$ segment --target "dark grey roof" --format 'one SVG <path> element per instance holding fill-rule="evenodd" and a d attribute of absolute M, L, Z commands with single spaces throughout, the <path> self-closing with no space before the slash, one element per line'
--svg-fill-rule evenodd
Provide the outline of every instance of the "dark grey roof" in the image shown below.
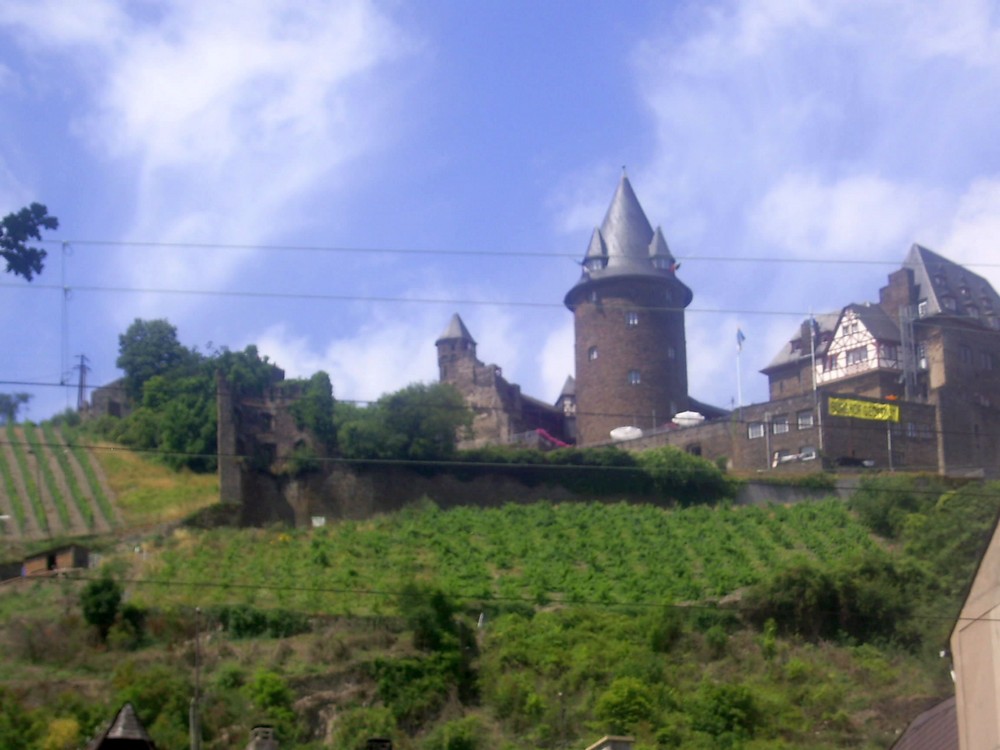
<path fill-rule="evenodd" d="M 566 302 L 569 306 L 580 289 L 605 278 L 638 277 L 678 286 L 683 307 L 689 304 L 693 296 L 690 289 L 676 278 L 674 258 L 659 226 L 655 232 L 638 201 L 627 176 L 623 173 L 601 226 L 594 230 L 584 257 L 584 269 L 581 278 L 566 297 Z M 601 260 L 600 267 L 595 267 L 594 260 Z"/>
<path fill-rule="evenodd" d="M 560 398 L 571 396 L 575 396 L 576 392 L 575 387 L 575 381 L 574 377 L 570 375 L 567 378 L 560 393 Z"/>
<path fill-rule="evenodd" d="M 649 247 L 649 254 L 651 258 L 663 258 L 670 262 L 675 260 L 667 244 L 661 229 L 658 225 L 654 233 L 654 236 Z"/>
<path fill-rule="evenodd" d="M 804 319 L 800 324 L 796 332 L 762 371 L 766 373 L 771 370 L 812 356 L 811 343 L 802 341 L 802 326 L 808 323 L 808 319 Z M 836 312 L 813 315 L 821 334 L 826 333 L 832 335 L 841 316 L 841 311 Z M 817 357 L 825 350 L 824 346 L 820 346 L 816 351 Z"/>
<path fill-rule="evenodd" d="M 654 235 L 653 229 L 638 201 L 627 176 L 623 173 L 620 181 L 600 228 L 600 232 L 605 242 L 610 265 L 620 262 L 624 259 L 641 259 L 649 256 L 649 247 Z"/>
<path fill-rule="evenodd" d="M 469 332 L 459 315 L 455 313 L 444 331 L 439 337 L 435 343 L 439 343 L 446 340 L 467 340 L 474 344 L 476 343 Z"/>
<path fill-rule="evenodd" d="M 841 317 L 849 310 L 853 311 L 862 324 L 877 342 L 900 342 L 900 332 L 897 325 L 881 306 L 868 304 L 852 304 L 845 307 Z"/>
<path fill-rule="evenodd" d="M 918 244 L 913 244 L 903 265 L 913 271 L 915 283 L 918 287 L 918 301 L 926 299 L 927 305 L 925 316 L 944 315 L 974 318 L 985 321 L 1000 315 L 1000 297 L 986 279 L 971 271 Z M 948 300 L 954 303 L 950 308 Z"/>
<path fill-rule="evenodd" d="M 892 750 L 959 750 L 958 723 L 955 698 L 951 697 L 927 710 L 915 718 L 900 737 L 892 746 Z"/>
<path fill-rule="evenodd" d="M 119 710 L 107 729 L 93 741 L 89 747 L 93 750 L 100 750 L 114 748 L 147 748 L 151 750 L 155 750 L 155 744 L 150 737 L 139 719 L 131 703 L 126 702 Z"/>

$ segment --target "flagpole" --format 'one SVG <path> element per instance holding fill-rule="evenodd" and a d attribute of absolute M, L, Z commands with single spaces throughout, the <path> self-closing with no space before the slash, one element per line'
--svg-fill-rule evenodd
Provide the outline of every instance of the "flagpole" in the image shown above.
<path fill-rule="evenodd" d="M 736 337 L 737 343 L 737 356 L 736 360 L 737 382 L 737 402 L 740 413 L 740 417 L 742 420 L 742 408 L 743 404 L 742 389 L 741 364 L 741 359 L 742 345 L 745 338 L 740 328 L 738 328 Z"/>

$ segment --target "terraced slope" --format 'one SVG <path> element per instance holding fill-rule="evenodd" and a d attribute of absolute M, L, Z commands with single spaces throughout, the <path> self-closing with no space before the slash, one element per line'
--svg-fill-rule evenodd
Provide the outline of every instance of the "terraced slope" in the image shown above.
<path fill-rule="evenodd" d="M 91 450 L 72 445 L 58 427 L 26 425 L 6 425 L 0 447 L 0 514 L 7 517 L 0 525 L 0 536 L 27 541 L 52 537 L 62 538 L 107 533 L 121 524 L 121 515 L 103 468 Z"/>

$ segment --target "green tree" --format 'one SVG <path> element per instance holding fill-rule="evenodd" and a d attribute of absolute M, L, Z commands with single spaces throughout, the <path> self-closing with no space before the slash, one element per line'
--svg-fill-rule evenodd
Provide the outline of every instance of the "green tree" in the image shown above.
<path fill-rule="evenodd" d="M 181 345 L 177 338 L 177 328 L 164 319 L 150 320 L 136 319 L 119 338 L 119 354 L 115 365 L 125 372 L 125 387 L 127 395 L 136 402 L 141 402 L 144 384 L 153 377 L 174 372 L 185 364 L 192 364 L 199 359 L 197 354 Z"/>
<path fill-rule="evenodd" d="M 58 218 L 49 215 L 45 204 L 33 203 L 28 206 L 5 216 L 0 222 L 0 255 L 6 262 L 6 272 L 22 276 L 30 282 L 34 275 L 42 272 L 46 251 L 28 245 L 30 240 L 41 240 L 41 229 L 54 230 L 58 228 Z"/>
<path fill-rule="evenodd" d="M 320 371 L 303 383 L 301 396 L 291 405 L 291 413 L 300 429 L 308 429 L 327 449 L 332 450 L 336 442 L 336 428 L 334 422 L 334 406 L 333 389 L 329 376 L 326 372 Z"/>
<path fill-rule="evenodd" d="M 122 590 L 120 585 L 108 575 L 104 575 L 100 578 L 89 582 L 81 594 L 80 599 L 81 608 L 85 619 L 88 623 L 98 628 L 102 639 L 105 639 L 118 614 L 122 598 Z"/>
<path fill-rule="evenodd" d="M 31 398 L 31 394 L 21 392 L 12 394 L 4 393 L 0 393 L 0 424 L 11 424 L 17 422 L 17 417 L 21 407 L 29 402 Z"/>
<path fill-rule="evenodd" d="M 472 424 L 472 415 L 460 393 L 451 384 L 414 384 L 381 398 L 366 409 L 337 407 L 338 445 L 345 456 L 352 458 L 391 458 L 413 460 L 428 460 L 448 458 L 454 455 L 457 435 Z"/>
<path fill-rule="evenodd" d="M 619 734 L 633 731 L 639 724 L 652 721 L 654 717 L 654 706 L 649 686 L 637 678 L 628 676 L 615 679 L 604 693 L 598 698 L 595 708 L 595 714 L 609 732 Z"/>

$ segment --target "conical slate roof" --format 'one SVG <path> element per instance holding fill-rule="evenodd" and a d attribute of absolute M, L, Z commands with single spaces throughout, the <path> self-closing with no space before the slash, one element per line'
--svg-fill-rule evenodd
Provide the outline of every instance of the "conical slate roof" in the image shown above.
<path fill-rule="evenodd" d="M 455 313 L 444 331 L 439 337 L 435 343 L 439 343 L 448 340 L 465 340 L 474 344 L 476 343 L 459 315 Z"/>
<path fill-rule="evenodd" d="M 641 278 L 673 285 L 679 288 L 680 295 L 672 297 L 686 307 L 694 295 L 675 275 L 675 260 L 659 227 L 654 231 L 637 198 L 627 175 L 623 173 L 601 226 L 593 231 L 583 262 L 583 275 L 567 295 L 564 302 L 572 308 L 584 290 L 603 279 L 624 277 Z"/>
<path fill-rule="evenodd" d="M 567 377 L 560 393 L 560 398 L 571 396 L 575 396 L 576 393 L 575 378 L 571 375 Z"/>
<path fill-rule="evenodd" d="M 657 227 L 654 233 L 654 236 L 649 246 L 649 254 L 651 258 L 659 259 L 663 259 L 668 262 L 673 262 L 674 258 L 667 244 L 663 234 L 661 228 Z"/>
<path fill-rule="evenodd" d="M 146 731 L 138 717 L 131 703 L 126 702 L 117 713 L 107 730 L 94 741 L 89 747 L 93 750 L 101 750 L 115 748 L 131 750 L 141 748 L 155 749 L 155 744 Z"/>
<path fill-rule="evenodd" d="M 619 258 L 643 258 L 648 256 L 648 249 L 654 233 L 649 221 L 640 205 L 627 176 L 623 173 L 617 189 L 600 228 L 601 234 L 607 247 L 609 265 Z"/>

